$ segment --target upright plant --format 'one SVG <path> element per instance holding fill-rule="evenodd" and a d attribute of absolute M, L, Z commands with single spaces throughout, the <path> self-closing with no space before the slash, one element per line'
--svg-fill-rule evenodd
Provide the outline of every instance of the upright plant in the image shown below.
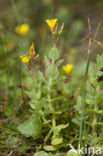
<path fill-rule="evenodd" d="M 58 151 L 60 148 L 65 146 L 64 138 L 63 137 L 62 130 L 68 127 L 70 123 L 65 123 L 61 124 L 58 117 L 58 116 L 63 113 L 60 110 L 61 105 L 64 105 L 59 103 L 61 102 L 59 101 L 63 99 L 63 96 L 58 94 L 58 88 L 57 90 L 59 84 L 63 83 L 66 78 L 66 75 L 68 75 L 71 73 L 73 66 L 69 64 L 65 66 L 64 65 L 61 72 L 60 64 L 61 65 L 63 61 L 63 60 L 58 58 L 60 58 L 59 52 L 56 46 L 59 35 L 63 32 L 64 23 L 61 27 L 59 31 L 58 28 L 57 19 L 54 19 L 50 20 L 46 20 L 46 22 L 50 28 L 51 32 L 52 32 L 53 42 L 53 46 L 50 50 L 47 57 L 46 55 L 44 58 L 44 65 L 45 67 L 43 71 L 34 72 L 34 68 L 35 62 L 38 57 L 36 54 L 33 43 L 30 49 L 28 55 L 24 55 L 20 57 L 23 63 L 24 62 L 28 66 L 32 74 L 32 75 L 31 79 L 30 76 L 27 78 L 28 90 L 25 91 L 26 95 L 30 98 L 29 104 L 32 109 L 29 116 L 29 119 L 23 123 L 18 126 L 18 130 L 23 134 L 28 135 L 26 136 L 31 136 L 35 139 L 42 138 L 45 144 L 46 145 L 42 147 L 47 151 Z M 63 70 L 65 74 L 61 74 Z"/>
<path fill-rule="evenodd" d="M 84 147 L 85 150 L 85 145 L 91 146 L 92 145 L 90 140 L 89 140 L 91 137 L 90 132 L 91 126 L 94 132 L 92 133 L 97 135 L 96 128 L 98 124 L 97 123 L 97 115 L 98 105 L 96 103 L 96 88 L 91 82 L 87 82 L 88 75 L 89 71 L 90 61 L 92 53 L 92 48 L 95 46 L 92 44 L 92 40 L 95 40 L 96 37 L 100 26 L 100 24 L 98 24 L 96 32 L 93 39 L 91 35 L 91 31 L 90 22 L 88 18 L 89 28 L 89 35 L 90 39 L 89 40 L 88 57 L 86 65 L 85 76 L 84 74 L 83 82 L 81 87 L 80 94 L 77 99 L 77 105 L 75 107 L 78 112 L 79 112 L 80 116 L 78 116 L 78 119 L 74 119 L 75 123 L 77 123 L 80 127 L 79 141 L 80 147 Z M 95 111 L 90 108 L 92 108 L 92 104 L 96 112 L 94 114 L 93 124 L 91 123 L 92 121 L 92 110 L 93 112 Z M 97 81 L 95 78 L 95 85 L 97 85 L 96 81 Z M 89 116 L 88 113 L 88 112 L 90 112 Z M 92 76 L 93 80 L 94 82 L 94 79 Z M 92 78 L 90 77 L 89 77 L 90 79 Z M 96 79 L 96 74 L 95 77 Z M 89 108 L 88 106 L 89 103 Z M 89 95 L 88 93 L 89 91 Z M 91 92 L 91 96 L 90 94 Z M 78 122 L 79 121 L 81 122 Z"/>

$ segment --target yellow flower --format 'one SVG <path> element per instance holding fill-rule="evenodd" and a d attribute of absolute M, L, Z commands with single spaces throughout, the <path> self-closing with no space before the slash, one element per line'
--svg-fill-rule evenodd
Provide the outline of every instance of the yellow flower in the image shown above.
<path fill-rule="evenodd" d="M 29 56 L 35 55 L 35 49 L 34 44 L 33 42 L 29 49 Z"/>
<path fill-rule="evenodd" d="M 47 19 L 46 22 L 48 25 L 51 31 L 52 33 L 53 31 L 57 21 L 57 19 L 50 19 L 52 20 Z"/>
<path fill-rule="evenodd" d="M 15 32 L 21 35 L 25 35 L 24 36 L 28 33 L 29 29 L 29 25 L 25 23 L 26 24 L 19 25 L 15 28 Z"/>
<path fill-rule="evenodd" d="M 64 72 L 68 75 L 71 73 L 73 66 L 74 65 L 68 64 L 64 66 L 63 67 Z"/>
<path fill-rule="evenodd" d="M 28 64 L 29 60 L 29 57 L 24 55 L 19 57 L 21 58 L 21 59 L 23 63 Z"/>

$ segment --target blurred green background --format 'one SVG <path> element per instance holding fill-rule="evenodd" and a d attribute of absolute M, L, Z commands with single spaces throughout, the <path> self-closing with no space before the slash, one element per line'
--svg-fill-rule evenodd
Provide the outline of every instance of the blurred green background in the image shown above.
<path fill-rule="evenodd" d="M 88 34 L 88 24 L 87 20 L 89 16 L 90 17 L 92 29 L 93 34 L 94 33 L 96 29 L 98 23 L 101 23 L 101 32 L 103 31 L 102 28 L 103 1 L 101 0 L 97 1 L 97 0 L 56 0 L 38 0 L 40 1 L 32 0 L 4 0 L 6 1 L 0 0 L 0 25 L 1 39 L 3 43 L 7 45 L 4 49 L 5 53 L 6 51 L 10 52 L 10 56 L 14 54 L 13 50 L 18 47 L 17 46 L 18 42 L 18 37 L 15 32 L 15 27 L 19 24 L 28 23 L 30 26 L 30 31 L 28 35 L 22 40 L 26 40 L 24 44 L 19 43 L 23 46 L 21 48 L 25 50 L 33 41 L 35 43 L 37 51 L 43 56 L 45 52 L 46 54 L 46 49 L 43 47 L 46 47 L 48 52 L 49 45 L 50 46 L 52 46 L 52 40 L 50 36 L 51 35 L 49 29 L 45 23 L 45 19 L 52 18 L 58 18 L 60 26 L 63 22 L 65 25 L 64 30 L 61 38 L 59 41 L 59 46 L 61 50 L 61 53 L 63 53 L 63 56 L 66 55 L 66 59 L 71 59 L 71 57 L 69 58 L 71 52 L 74 56 L 76 52 L 79 55 L 83 57 L 79 58 L 79 62 L 81 58 L 85 58 L 87 50 L 88 42 L 87 40 L 81 43 L 80 40 Z M 103 37 L 102 32 L 101 34 L 100 32 L 98 39 L 101 39 L 101 43 L 103 39 Z M 0 47 L 1 50 L 0 55 L 2 55 L 3 51 L 2 47 Z M 96 48 L 99 49 L 98 45 Z M 100 51 L 101 49 L 97 51 L 101 52 Z"/>

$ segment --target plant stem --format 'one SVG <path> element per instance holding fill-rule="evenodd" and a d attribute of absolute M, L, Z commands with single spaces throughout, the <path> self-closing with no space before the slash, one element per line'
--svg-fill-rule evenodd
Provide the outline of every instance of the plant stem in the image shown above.
<path fill-rule="evenodd" d="M 54 111 L 54 109 L 52 105 L 51 91 L 52 83 L 52 79 L 49 79 L 48 90 L 48 95 L 49 107 L 50 111 Z M 54 129 L 56 125 L 55 115 L 53 113 L 52 118 L 52 125 Z"/>
<path fill-rule="evenodd" d="M 81 146 L 82 148 L 84 144 L 85 147 L 85 143 L 86 139 L 85 141 L 86 131 L 86 118 L 85 120 L 86 114 L 86 105 L 85 101 L 86 93 L 86 82 L 88 74 L 89 66 L 90 62 L 91 54 L 92 49 L 87 50 L 89 51 L 88 56 L 86 68 L 84 77 L 83 82 L 81 89 L 82 104 L 81 109 L 81 117 L 80 130 L 79 143 Z M 94 38 L 95 40 L 100 27 L 100 22 L 97 27 L 96 33 L 95 33 Z M 94 48 L 94 45 L 93 46 Z"/>
<path fill-rule="evenodd" d="M 45 136 L 44 142 L 47 142 L 53 130 L 52 127 L 49 132 L 46 137 Z"/>
<path fill-rule="evenodd" d="M 52 119 L 52 125 L 54 129 L 56 126 L 55 114 L 54 116 L 53 114 Z"/>
<path fill-rule="evenodd" d="M 52 106 L 51 99 L 51 89 L 52 83 L 52 79 L 49 79 L 48 90 L 48 98 L 49 104 L 49 108 L 52 112 L 54 110 Z"/>
<path fill-rule="evenodd" d="M 31 75 L 33 81 L 34 79 L 34 70 L 32 65 L 31 70 Z"/>
<path fill-rule="evenodd" d="M 82 110 L 81 114 L 81 118 L 80 131 L 80 138 L 79 142 L 82 147 L 83 142 L 82 139 L 82 137 L 84 137 L 86 129 L 86 124 L 85 117 L 86 111 L 85 113 L 86 109 L 86 105 L 85 101 L 86 93 L 86 81 L 88 73 L 89 66 L 90 62 L 90 57 L 91 53 L 89 53 L 87 63 L 85 74 L 83 82 L 82 91 L 82 105 L 81 112 Z"/>

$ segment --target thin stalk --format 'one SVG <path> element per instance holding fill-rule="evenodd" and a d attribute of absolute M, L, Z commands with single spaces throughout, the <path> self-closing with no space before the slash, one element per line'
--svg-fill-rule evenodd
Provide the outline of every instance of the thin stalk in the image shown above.
<path fill-rule="evenodd" d="M 49 132 L 46 137 L 45 136 L 44 142 L 47 142 L 53 130 L 52 127 Z"/>
<path fill-rule="evenodd" d="M 25 97 L 22 85 L 22 74 L 20 66 L 21 68 L 22 64 L 21 66 L 21 61 L 20 63 L 19 67 L 20 65 L 19 70 L 19 79 L 20 87 L 22 95 L 24 102 L 25 104 Z"/>
<path fill-rule="evenodd" d="M 56 126 L 56 124 L 55 115 L 52 115 L 52 125 L 54 129 Z"/>
<path fill-rule="evenodd" d="M 52 101 L 51 92 L 52 83 L 52 79 L 49 79 L 48 88 L 48 97 L 49 107 L 50 111 L 54 111 L 54 109 L 52 105 Z M 53 130 L 56 126 L 56 124 L 55 115 L 53 113 L 52 117 L 51 122 L 52 120 L 52 127 L 45 139 L 46 141 L 50 138 L 48 138 L 52 132 Z"/>
<path fill-rule="evenodd" d="M 48 90 L 48 100 L 49 104 L 49 108 L 52 112 L 54 110 L 52 106 L 51 97 L 51 89 L 52 83 L 52 79 L 49 79 Z"/>
<path fill-rule="evenodd" d="M 34 69 L 32 65 L 31 70 L 31 75 L 33 81 L 34 79 Z"/>
<path fill-rule="evenodd" d="M 49 79 L 48 92 L 48 97 L 49 105 L 49 109 L 52 111 L 54 111 L 54 109 L 52 105 L 51 91 L 52 81 L 52 79 Z M 54 113 L 52 116 L 52 125 L 54 129 L 56 125 L 55 117 Z"/>
<path fill-rule="evenodd" d="M 82 90 L 82 106 L 81 110 L 82 108 L 81 117 L 80 131 L 80 137 L 79 140 L 80 138 L 79 143 L 82 147 L 83 142 L 82 144 L 82 137 L 84 136 L 83 132 L 84 134 L 84 127 L 86 127 L 85 118 L 86 102 L 85 104 L 86 90 L 86 83 L 88 72 L 90 60 L 91 53 L 89 53 L 87 62 L 86 69 L 83 82 L 82 87 L 83 87 Z"/>
<path fill-rule="evenodd" d="M 89 67 L 90 63 L 91 53 L 92 55 L 92 49 L 90 44 L 89 47 L 88 52 L 88 56 L 87 63 L 85 73 L 82 86 L 81 89 L 82 102 L 81 113 L 81 119 L 80 128 L 79 143 L 81 146 L 82 148 L 84 144 L 85 147 L 85 143 L 86 129 L 86 118 L 85 120 L 86 112 L 86 104 L 85 100 L 86 96 L 86 82 L 88 74 Z M 95 35 L 94 34 L 94 38 L 95 40 L 98 33 L 100 26 L 100 22 L 97 27 Z M 89 42 L 91 45 L 91 41 Z M 91 40 L 91 38 L 89 39 Z M 84 142 L 83 140 L 84 138 Z M 94 48 L 94 45 L 93 46 Z"/>
<path fill-rule="evenodd" d="M 46 122 L 48 126 L 50 129 L 51 127 L 51 126 L 47 121 L 43 114 L 41 112 L 41 117 L 45 124 Z"/>

